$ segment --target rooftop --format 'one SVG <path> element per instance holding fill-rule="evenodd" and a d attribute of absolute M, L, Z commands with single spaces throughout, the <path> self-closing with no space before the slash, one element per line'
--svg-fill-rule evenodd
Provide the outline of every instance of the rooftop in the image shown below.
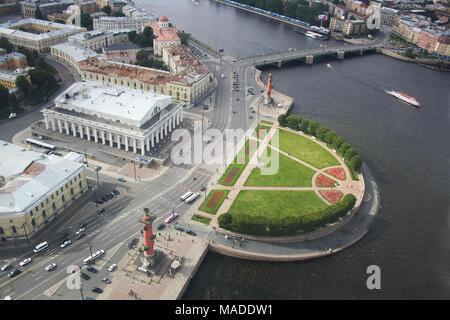
<path fill-rule="evenodd" d="M 146 27 L 150 27 L 152 28 L 154 33 L 157 37 L 157 38 L 153 40 L 157 42 L 162 41 L 181 41 L 178 35 L 178 30 L 175 28 L 160 28 L 158 23 L 156 22 L 152 22 L 154 23 L 148 23 L 143 26 Z"/>
<path fill-rule="evenodd" d="M 0 140 L 0 175 L 7 177 L 7 183 L 0 188 L 0 211 L 2 215 L 16 216 L 27 212 L 45 199 L 52 192 L 69 178 L 79 173 L 85 165 L 57 156 L 47 156 L 39 152 L 29 151 L 22 147 Z"/>
<path fill-rule="evenodd" d="M 147 91 L 143 91 L 126 87 L 116 86 L 112 87 L 98 82 L 91 81 L 89 82 L 79 82 L 75 83 L 62 93 L 55 99 L 55 106 L 61 108 L 80 113 L 108 120 L 135 126 L 140 127 L 161 110 L 165 109 L 172 101 L 172 97 Z"/>
<path fill-rule="evenodd" d="M 95 52 L 89 49 L 76 44 L 72 42 L 67 42 L 65 43 L 59 44 L 51 47 L 64 53 L 73 58 L 74 61 L 77 62 L 83 61 L 90 58 L 98 56 L 99 55 Z"/>

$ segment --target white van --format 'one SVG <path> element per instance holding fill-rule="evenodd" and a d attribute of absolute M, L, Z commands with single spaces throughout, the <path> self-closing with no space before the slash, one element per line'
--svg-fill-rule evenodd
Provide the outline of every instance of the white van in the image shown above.
<path fill-rule="evenodd" d="M 34 250 L 34 253 L 37 253 L 43 250 L 48 247 L 48 243 L 45 241 L 41 243 L 36 246 Z"/>
<path fill-rule="evenodd" d="M 192 195 L 195 193 L 191 191 L 190 191 L 186 193 L 181 196 L 181 201 L 184 201 Z"/>
<path fill-rule="evenodd" d="M 185 203 L 189 203 L 188 204 L 195 200 L 200 194 L 199 193 L 195 193 L 193 194 L 185 200 L 184 199 Z"/>
<path fill-rule="evenodd" d="M 224 79 L 225 77 L 225 75 L 223 74 L 221 74 L 221 78 Z"/>

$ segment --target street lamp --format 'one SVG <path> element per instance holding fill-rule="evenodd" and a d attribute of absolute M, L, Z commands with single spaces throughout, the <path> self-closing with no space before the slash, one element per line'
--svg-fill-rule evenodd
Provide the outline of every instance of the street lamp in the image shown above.
<path fill-rule="evenodd" d="M 25 221 L 22 225 L 22 226 L 24 230 L 24 232 L 26 236 L 27 241 L 29 244 L 29 240 L 25 226 L 26 222 Z"/>

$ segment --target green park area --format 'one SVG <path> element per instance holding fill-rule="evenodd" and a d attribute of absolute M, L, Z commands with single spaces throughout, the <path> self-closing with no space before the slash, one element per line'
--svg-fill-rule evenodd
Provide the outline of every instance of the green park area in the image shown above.
<path fill-rule="evenodd" d="M 264 190 L 241 190 L 227 213 L 232 215 L 245 214 L 252 216 L 265 216 L 269 218 L 277 218 L 291 216 L 298 216 L 307 215 L 313 212 L 320 211 L 328 206 L 316 195 L 314 191 L 286 191 Z"/>
<path fill-rule="evenodd" d="M 199 214 L 195 214 L 192 216 L 192 220 L 200 222 L 208 225 L 210 223 L 211 219 L 207 217 L 203 216 Z"/>
<path fill-rule="evenodd" d="M 266 136 L 271 128 L 270 126 L 262 125 L 264 124 L 259 124 L 256 128 L 252 135 L 253 137 L 257 137 L 258 139 L 263 140 Z"/>
<path fill-rule="evenodd" d="M 273 124 L 273 122 L 265 120 L 261 120 L 260 123 L 265 124 L 272 126 Z"/>
<path fill-rule="evenodd" d="M 319 169 L 331 166 L 335 166 L 339 164 L 338 160 L 331 154 L 327 150 L 323 148 L 315 142 L 297 134 L 284 130 L 278 130 L 279 138 L 279 149 Z M 273 138 L 271 142 L 272 144 Z"/>
<path fill-rule="evenodd" d="M 268 147 L 267 152 L 267 157 L 260 158 L 261 162 L 266 164 L 266 168 L 254 168 L 250 174 L 244 185 L 247 186 L 257 186 L 280 187 L 312 187 L 312 178 L 315 172 L 315 171 L 288 157 Z M 273 174 L 261 174 L 265 172 L 270 173 L 268 169 L 272 169 L 277 173 Z"/>
<path fill-rule="evenodd" d="M 216 214 L 217 211 L 220 207 L 223 202 L 226 198 L 229 192 L 229 190 L 212 190 L 209 194 L 204 202 L 203 202 L 199 208 L 199 210 L 208 213 L 212 214 Z"/>

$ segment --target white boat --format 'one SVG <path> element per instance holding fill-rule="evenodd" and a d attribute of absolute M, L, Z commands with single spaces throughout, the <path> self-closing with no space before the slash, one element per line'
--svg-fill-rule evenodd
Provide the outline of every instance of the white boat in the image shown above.
<path fill-rule="evenodd" d="M 407 95 L 401 92 L 393 91 L 389 91 L 385 90 L 386 92 L 387 93 L 397 98 L 414 106 L 419 107 L 421 106 L 420 102 L 419 102 L 414 98 Z"/>
<path fill-rule="evenodd" d="M 308 32 L 305 33 L 306 36 L 310 38 L 316 39 L 316 38 L 321 35 L 319 35 L 313 32 L 308 31 Z"/>

